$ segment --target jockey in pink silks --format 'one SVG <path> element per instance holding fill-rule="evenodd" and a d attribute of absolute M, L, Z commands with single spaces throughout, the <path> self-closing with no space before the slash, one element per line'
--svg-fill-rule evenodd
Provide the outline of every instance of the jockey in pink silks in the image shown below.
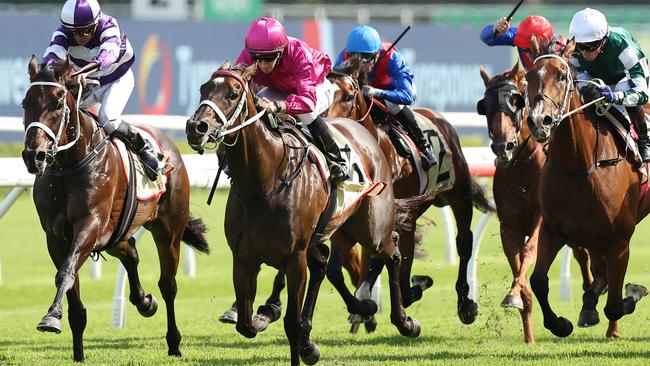
<path fill-rule="evenodd" d="M 245 36 L 245 46 L 235 63 L 246 65 L 257 64 L 257 70 L 253 78 L 254 83 L 266 87 L 257 94 L 260 98 L 257 105 L 271 113 L 284 113 L 296 116 L 298 120 L 307 126 L 315 141 L 317 146 L 327 157 L 333 182 L 337 184 L 348 178 L 346 163 L 327 126 L 320 114 L 327 110 L 333 101 L 335 88 L 326 77 L 331 69 L 331 62 L 327 55 L 310 47 L 303 41 L 286 35 L 283 25 L 275 19 L 268 17 L 261 17 L 253 21 Z"/>

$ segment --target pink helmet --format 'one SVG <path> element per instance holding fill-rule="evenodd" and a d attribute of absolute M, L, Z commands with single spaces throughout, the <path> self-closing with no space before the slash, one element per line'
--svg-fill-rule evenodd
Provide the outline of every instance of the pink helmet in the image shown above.
<path fill-rule="evenodd" d="M 245 46 L 247 50 L 252 53 L 260 53 L 260 54 L 277 52 L 283 50 L 283 49 L 287 43 L 287 36 L 283 25 L 276 19 L 269 17 L 260 17 L 253 21 L 246 34 L 245 39 Z"/>

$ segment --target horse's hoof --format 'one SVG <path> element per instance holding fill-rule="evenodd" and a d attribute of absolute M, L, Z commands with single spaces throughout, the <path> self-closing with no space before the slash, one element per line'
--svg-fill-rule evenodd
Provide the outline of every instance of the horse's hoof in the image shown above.
<path fill-rule="evenodd" d="M 257 314 L 261 314 L 265 316 L 269 319 L 269 323 L 271 323 L 277 321 L 281 316 L 282 311 L 280 306 L 276 305 L 277 304 L 267 303 L 269 304 L 265 304 L 258 307 Z"/>
<path fill-rule="evenodd" d="M 158 306 L 156 298 L 153 295 L 149 294 L 144 297 L 149 300 L 149 307 L 145 309 L 142 309 L 138 308 L 138 312 L 144 317 L 152 317 L 157 311 Z"/>
<path fill-rule="evenodd" d="M 258 313 L 253 318 L 253 327 L 255 328 L 256 332 L 262 332 L 266 330 L 271 322 L 271 320 L 268 316 L 264 314 Z"/>
<path fill-rule="evenodd" d="M 433 279 L 429 276 L 425 275 L 413 275 L 411 278 L 411 282 L 412 286 L 416 286 L 420 287 L 422 291 L 424 291 L 432 287 L 434 282 L 433 283 Z"/>
<path fill-rule="evenodd" d="M 579 315 L 578 323 L 578 327 L 583 328 L 591 327 L 592 326 L 596 325 L 600 322 L 598 313 L 595 309 L 593 310 L 582 310 Z"/>
<path fill-rule="evenodd" d="M 378 324 L 376 319 L 374 316 L 370 316 L 367 320 L 364 321 L 364 326 L 367 333 L 372 333 L 376 331 L 377 325 Z"/>
<path fill-rule="evenodd" d="M 471 299 L 467 299 L 467 300 L 461 303 L 458 308 L 458 316 L 462 323 L 467 325 L 471 324 L 475 321 L 478 314 L 478 304 Z"/>
<path fill-rule="evenodd" d="M 181 351 L 179 350 L 173 350 L 175 351 L 169 350 L 168 352 L 168 356 L 170 356 L 181 357 L 182 355 Z"/>
<path fill-rule="evenodd" d="M 372 300 L 369 299 L 359 300 L 358 311 L 355 312 L 365 317 L 374 315 L 378 310 L 377 304 Z"/>
<path fill-rule="evenodd" d="M 631 297 L 633 298 L 635 302 L 637 302 L 642 298 L 648 295 L 648 289 L 645 287 L 641 285 L 629 283 L 625 285 L 625 292 L 626 296 L 624 297 Z"/>
<path fill-rule="evenodd" d="M 50 332 L 58 334 L 62 333 L 61 332 L 61 322 L 58 318 L 51 316 L 44 316 L 40 322 L 37 326 L 37 330 L 44 332 Z"/>
<path fill-rule="evenodd" d="M 225 311 L 218 319 L 220 322 L 228 324 L 237 324 L 238 314 L 236 307 L 234 307 L 230 309 Z"/>
<path fill-rule="evenodd" d="M 421 331 L 421 327 L 419 322 L 416 318 L 407 317 L 407 322 L 411 322 L 411 332 L 408 334 L 404 335 L 410 338 L 416 338 L 420 335 Z"/>
<path fill-rule="evenodd" d="M 566 337 L 570 335 L 573 331 L 573 326 L 571 322 L 567 319 L 563 317 L 559 317 L 554 323 L 549 326 L 545 323 L 545 327 L 551 331 L 555 336 L 560 337 Z"/>
<path fill-rule="evenodd" d="M 252 338 L 256 337 L 257 333 L 252 329 L 243 325 L 243 323 L 241 327 L 238 322 L 235 329 L 242 335 L 247 338 Z"/>
<path fill-rule="evenodd" d="M 320 350 L 317 344 L 310 340 L 306 343 L 308 344 L 303 344 L 300 351 L 300 356 L 303 362 L 308 365 L 312 365 L 316 364 L 319 360 L 320 356 Z"/>
<path fill-rule="evenodd" d="M 520 310 L 524 310 L 524 304 L 522 298 L 519 296 L 508 294 L 503 300 L 501 304 L 502 307 L 509 308 L 516 308 Z"/>

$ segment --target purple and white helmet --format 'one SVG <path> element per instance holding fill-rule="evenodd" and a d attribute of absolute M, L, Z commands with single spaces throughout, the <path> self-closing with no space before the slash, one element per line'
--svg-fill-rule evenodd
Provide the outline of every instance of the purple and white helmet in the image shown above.
<path fill-rule="evenodd" d="M 88 27 L 97 23 L 101 14 L 100 7 L 97 0 L 66 0 L 61 12 L 61 22 L 64 27 L 71 29 L 80 29 Z"/>

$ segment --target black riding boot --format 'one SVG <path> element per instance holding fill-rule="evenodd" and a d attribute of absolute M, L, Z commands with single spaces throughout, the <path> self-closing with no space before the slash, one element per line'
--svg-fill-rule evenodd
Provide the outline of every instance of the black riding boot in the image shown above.
<path fill-rule="evenodd" d="M 650 139 L 648 135 L 648 129 L 646 123 L 646 117 L 644 112 L 642 106 L 637 107 L 627 108 L 626 109 L 631 120 L 634 124 L 636 129 L 639 136 L 637 143 L 640 155 L 643 162 L 650 162 Z"/>
<path fill-rule="evenodd" d="M 126 122 L 122 121 L 116 130 L 110 136 L 116 137 L 123 141 L 129 149 L 136 153 L 144 164 L 146 173 L 149 179 L 153 181 L 156 180 L 161 169 L 159 161 L 150 145 L 144 140 L 138 131 L 134 129 Z"/>
<path fill-rule="evenodd" d="M 315 141 L 317 146 L 325 155 L 328 161 L 332 180 L 336 185 L 349 178 L 348 171 L 345 160 L 343 159 L 339 148 L 336 144 L 324 120 L 319 116 L 307 126 Z"/>
<path fill-rule="evenodd" d="M 429 142 L 425 137 L 417 122 L 413 113 L 408 107 L 404 106 L 396 116 L 408 131 L 421 152 L 423 158 L 422 162 L 424 170 L 428 170 L 433 166 L 437 164 L 437 159 Z"/>

